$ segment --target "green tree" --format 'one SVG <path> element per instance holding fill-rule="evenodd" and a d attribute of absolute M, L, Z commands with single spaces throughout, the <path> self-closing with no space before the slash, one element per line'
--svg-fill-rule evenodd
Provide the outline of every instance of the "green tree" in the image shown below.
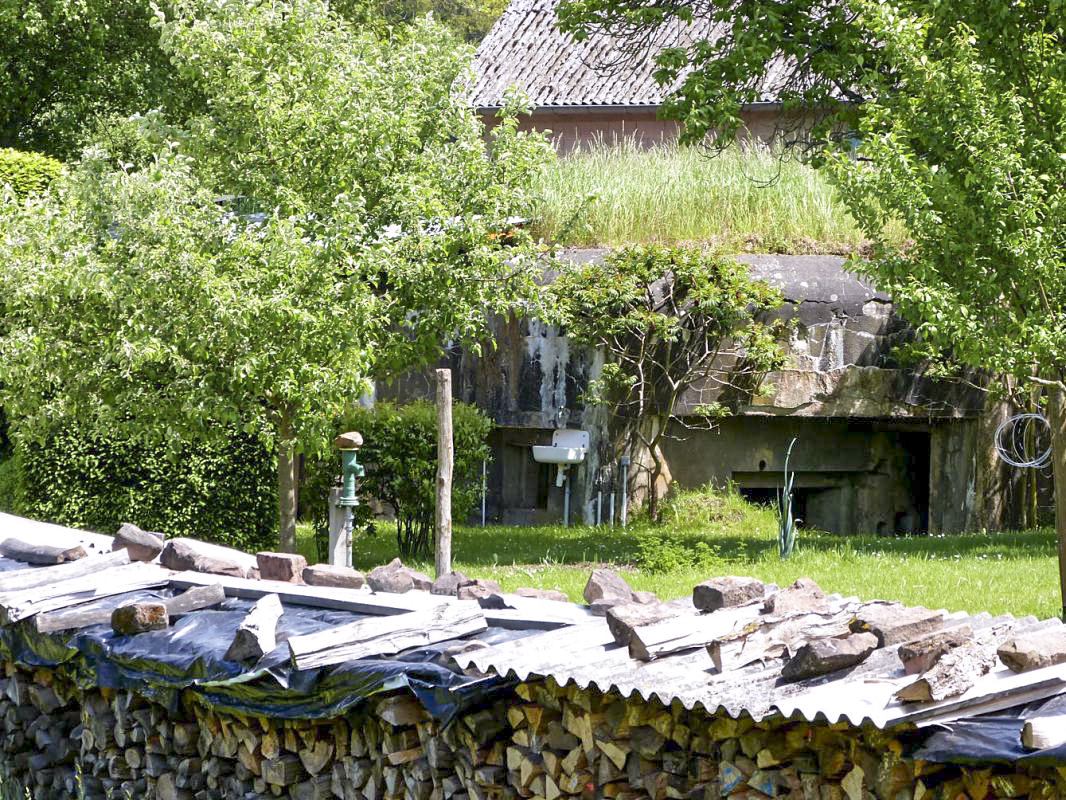
<path fill-rule="evenodd" d="M 168 53 L 159 46 L 159 30 L 152 25 L 156 5 L 169 15 L 175 7 L 167 0 L 2 0 L 0 8 L 0 147 L 38 150 L 67 161 L 78 156 L 82 147 L 127 115 L 158 110 L 175 123 L 202 108 L 206 98 L 197 92 L 195 83 L 183 79 L 173 70 Z M 501 0 L 334 0 L 329 7 L 356 26 L 373 26 L 382 31 L 394 25 L 398 34 L 429 12 L 464 41 L 478 42 L 507 4 Z M 198 9 L 187 5 L 181 13 L 208 14 L 211 4 L 203 2 Z"/>
<path fill-rule="evenodd" d="M 17 151 L 9 148 L 0 148 L 0 187 L 10 187 L 16 199 L 35 193 L 44 191 L 52 180 L 62 171 L 62 165 L 58 161 L 38 153 Z"/>
<path fill-rule="evenodd" d="M 553 305 L 564 328 L 576 342 L 603 351 L 606 361 L 600 375 L 589 384 L 586 401 L 607 410 L 616 428 L 617 441 L 646 480 L 649 516 L 659 520 L 660 481 L 664 474 L 663 441 L 671 435 L 671 424 L 682 429 L 711 427 L 739 398 L 751 396 L 764 373 L 782 364 L 783 356 L 778 340 L 778 326 L 765 316 L 780 304 L 780 294 L 765 283 L 749 279 L 747 266 L 727 257 L 712 255 L 693 248 L 650 247 L 619 250 L 602 261 L 576 265 L 563 272 L 551 287 Z M 712 401 L 692 404 L 692 396 L 706 396 Z M 679 414 L 683 401 L 689 408 Z"/>
<path fill-rule="evenodd" d="M 632 43 L 669 17 L 705 15 L 724 26 L 721 38 L 665 51 L 659 58 L 661 80 L 681 80 L 667 111 L 683 120 L 686 137 L 697 140 L 716 128 L 725 142 L 742 128 L 741 108 L 769 88 L 783 99 L 785 110 L 807 118 L 797 138 L 809 146 L 807 153 L 830 174 L 846 204 L 876 244 L 872 258 L 852 266 L 873 278 L 917 325 L 924 340 L 962 365 L 1045 388 L 1052 430 L 1058 531 L 1062 564 L 1066 563 L 1066 194 L 1066 2 L 1054 0 L 1020 4 L 997 0 L 965 0 L 949 3 L 927 0 L 837 0 L 828 4 L 811 0 L 720 0 L 649 5 L 632 0 L 569 0 L 563 13 L 566 27 L 583 33 L 600 27 L 631 36 Z M 903 223 L 912 241 L 907 247 L 891 247 L 882 231 L 892 221 Z M 1062 570 L 1062 591 L 1066 599 L 1066 569 Z"/>
<path fill-rule="evenodd" d="M 0 64 L 4 64 L 0 80 L 0 147 L 38 150 L 65 159 L 77 154 L 87 129 L 114 112 L 126 114 L 157 107 L 178 108 L 185 98 L 184 88 L 175 81 L 166 55 L 158 48 L 158 32 L 151 28 L 151 8 L 149 0 L 5 0 L 0 3 Z"/>
<path fill-rule="evenodd" d="M 4 407 L 24 436 L 46 429 L 49 418 L 75 417 L 111 429 L 181 438 L 211 437 L 237 423 L 277 451 L 281 548 L 294 549 L 297 454 L 321 451 L 331 439 L 333 423 L 366 390 L 369 377 L 434 358 L 447 341 L 477 341 L 486 331 L 486 314 L 507 307 L 530 286 L 532 261 L 522 256 L 520 231 L 509 249 L 499 243 L 509 217 L 529 210 L 528 184 L 549 150 L 541 138 L 519 134 L 511 118 L 487 144 L 477 119 L 450 90 L 466 56 L 438 26 L 422 22 L 397 41 L 349 26 L 318 0 L 266 4 L 222 3 L 206 13 L 194 3 L 180 4 L 176 16 L 161 18 L 161 44 L 179 75 L 207 98 L 206 113 L 188 120 L 180 131 L 143 122 L 159 153 L 143 169 L 117 167 L 107 152 L 91 152 L 44 197 L 6 206 L 0 222 L 0 283 L 9 327 L 0 343 Z"/>

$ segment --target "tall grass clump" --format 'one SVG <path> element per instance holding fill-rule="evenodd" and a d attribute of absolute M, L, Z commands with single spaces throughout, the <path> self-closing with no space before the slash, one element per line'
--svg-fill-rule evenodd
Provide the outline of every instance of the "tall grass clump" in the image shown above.
<path fill-rule="evenodd" d="M 570 246 L 615 246 L 640 243 L 707 243 L 737 251 L 809 253 L 843 253 L 861 249 L 865 241 L 861 230 L 836 197 L 834 190 L 815 170 L 791 158 L 781 158 L 765 146 L 732 147 L 716 157 L 698 148 L 666 144 L 645 148 L 632 138 L 609 143 L 602 140 L 560 159 L 541 177 L 539 188 L 540 203 L 537 218 L 540 234 L 547 240 Z"/>

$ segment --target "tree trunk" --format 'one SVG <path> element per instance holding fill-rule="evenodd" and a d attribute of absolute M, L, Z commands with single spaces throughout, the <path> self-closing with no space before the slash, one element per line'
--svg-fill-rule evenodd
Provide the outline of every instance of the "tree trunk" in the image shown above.
<path fill-rule="evenodd" d="M 653 521 L 658 521 L 660 510 L 660 502 L 664 488 L 673 481 L 661 447 L 669 421 L 669 416 L 648 415 L 640 423 L 642 430 L 633 435 L 633 447 L 635 471 L 643 485 L 635 486 L 632 495 L 632 502 L 638 506 L 647 500 L 649 517 Z"/>
<path fill-rule="evenodd" d="M 1053 475 L 1055 502 L 1055 524 L 1058 543 L 1060 579 L 1060 588 L 1063 610 L 1063 618 L 1066 619 L 1066 392 L 1060 389 L 1053 389 L 1050 393 L 1048 408 L 1048 416 L 1051 429 Z"/>
<path fill-rule="evenodd" d="M 295 440 L 290 413 L 286 409 L 281 415 L 278 426 L 277 436 L 278 458 L 279 550 L 283 552 L 296 553 L 296 525 L 298 480 L 297 475 L 297 460 L 295 450 Z"/>

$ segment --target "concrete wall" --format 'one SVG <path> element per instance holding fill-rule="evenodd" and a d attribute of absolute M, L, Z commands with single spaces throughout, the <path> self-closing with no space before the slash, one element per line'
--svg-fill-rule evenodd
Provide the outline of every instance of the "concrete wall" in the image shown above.
<path fill-rule="evenodd" d="M 687 432 L 665 446 L 669 471 L 682 487 L 731 481 L 762 497 L 781 483 L 781 460 L 792 436 L 798 436 L 795 463 L 802 510 L 808 525 L 842 533 L 946 532 L 1009 525 L 1008 502 L 985 498 L 1003 497 L 1009 485 L 989 448 L 995 424 L 977 424 L 984 410 L 984 395 L 967 384 L 934 381 L 896 360 L 896 348 L 914 334 L 895 313 L 889 298 L 840 268 L 843 259 L 833 257 L 752 255 L 739 257 L 750 264 L 753 275 L 781 288 L 786 301 L 777 314 L 790 324 L 786 367 L 768 375 L 754 397 L 724 394 L 712 383 L 689 392 L 675 412 L 683 417 L 698 403 L 722 401 L 734 411 L 714 432 Z M 563 517 L 563 490 L 555 486 L 553 469 L 533 462 L 530 445 L 551 443 L 551 431 L 560 426 L 589 430 L 593 446 L 586 463 L 570 470 L 571 521 L 595 522 L 597 492 L 620 491 L 607 415 L 582 405 L 581 393 L 602 366 L 602 355 L 573 346 L 563 331 L 532 319 L 496 319 L 494 347 L 479 355 L 455 351 L 450 360 L 457 399 L 478 405 L 497 422 L 489 478 L 488 519 L 517 524 L 556 522 Z M 428 375 L 416 374 L 380 391 L 383 397 L 433 396 Z M 575 262 L 603 257 L 604 250 L 570 252 Z"/>
<path fill-rule="evenodd" d="M 731 483 L 756 500 L 770 502 L 783 484 L 784 457 L 792 438 L 796 439 L 789 466 L 795 475 L 797 512 L 805 526 L 843 533 L 912 533 L 928 529 L 929 499 L 928 467 L 930 434 L 928 425 L 874 420 L 745 417 L 723 419 L 715 431 L 688 433 L 678 430 L 678 437 L 669 441 L 664 449 L 672 473 L 681 486 L 694 487 L 710 483 L 721 487 Z"/>

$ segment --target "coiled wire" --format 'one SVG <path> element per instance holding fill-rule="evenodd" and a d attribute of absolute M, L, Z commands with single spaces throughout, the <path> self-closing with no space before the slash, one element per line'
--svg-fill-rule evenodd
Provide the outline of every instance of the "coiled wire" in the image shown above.
<path fill-rule="evenodd" d="M 998 427 L 995 433 L 995 445 L 998 456 L 1004 462 L 1012 467 L 1040 469 L 1050 465 L 1052 450 L 1050 443 L 1050 426 L 1046 417 L 1038 413 L 1020 413 L 1007 418 Z M 1041 449 L 1041 440 L 1048 442 L 1046 449 Z"/>

